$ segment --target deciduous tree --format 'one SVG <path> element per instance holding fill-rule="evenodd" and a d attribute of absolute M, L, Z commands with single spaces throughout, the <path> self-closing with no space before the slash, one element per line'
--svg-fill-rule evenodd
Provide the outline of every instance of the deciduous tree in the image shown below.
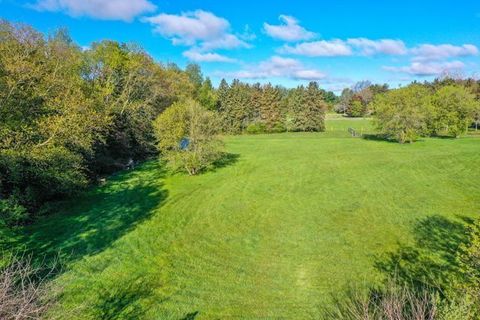
<path fill-rule="evenodd" d="M 193 100 L 188 100 L 180 102 L 176 102 L 158 117 L 154 122 L 155 130 L 158 141 L 158 148 L 161 154 L 162 158 L 167 160 L 170 166 L 174 169 L 184 170 L 191 175 L 195 175 L 209 167 L 222 156 L 222 141 L 218 138 L 219 123 L 215 113 L 207 110 Z"/>

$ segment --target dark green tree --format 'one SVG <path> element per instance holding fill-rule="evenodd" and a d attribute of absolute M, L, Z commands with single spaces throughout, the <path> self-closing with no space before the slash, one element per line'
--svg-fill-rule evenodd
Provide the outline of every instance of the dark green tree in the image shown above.
<path fill-rule="evenodd" d="M 285 131 L 284 119 L 285 113 L 282 109 L 282 104 L 281 102 L 282 98 L 280 89 L 271 85 L 270 83 L 263 86 L 262 93 L 259 106 L 260 119 L 263 124 L 268 132 L 278 132 Z"/>

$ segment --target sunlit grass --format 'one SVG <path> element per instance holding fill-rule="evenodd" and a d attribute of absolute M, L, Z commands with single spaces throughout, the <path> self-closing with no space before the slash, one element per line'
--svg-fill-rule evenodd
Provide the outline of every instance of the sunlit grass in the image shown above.
<path fill-rule="evenodd" d="M 433 216 L 454 220 L 463 217 L 475 217 L 480 211 L 478 182 L 480 178 L 480 140 L 476 138 L 446 139 L 424 139 L 412 145 L 406 145 L 348 137 L 347 128 L 371 130 L 368 120 L 338 120 L 328 120 L 326 133 L 297 133 L 228 137 L 227 151 L 238 156 L 236 162 L 200 176 L 166 175 L 156 161 L 113 178 L 107 184 L 68 204 L 56 215 L 27 228 L 12 243 L 29 246 L 38 253 L 62 250 L 68 269 L 57 281 L 66 289 L 61 305 L 55 312 L 84 307 L 74 315 L 81 319 L 180 319 L 187 317 L 200 319 L 225 318 L 307 318 L 316 316 L 320 305 L 327 302 L 330 294 L 343 290 L 348 284 L 365 285 L 378 282 L 383 276 L 374 266 L 382 253 L 396 250 L 399 244 L 413 243 L 413 227 L 418 221 Z"/>

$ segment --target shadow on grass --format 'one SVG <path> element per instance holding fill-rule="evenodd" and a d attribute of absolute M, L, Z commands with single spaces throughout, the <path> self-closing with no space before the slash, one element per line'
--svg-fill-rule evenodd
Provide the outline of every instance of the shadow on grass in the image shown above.
<path fill-rule="evenodd" d="M 186 316 L 181 319 L 182 320 L 195 320 L 197 317 L 199 313 L 199 311 L 195 311 L 195 312 L 188 313 Z"/>
<path fill-rule="evenodd" d="M 473 222 L 472 218 L 460 217 L 454 221 L 441 216 L 435 215 L 419 221 L 415 226 L 413 231 L 415 242 L 414 246 L 409 246 L 401 245 L 396 252 L 389 253 L 379 258 L 375 265 L 377 269 L 392 279 L 396 279 L 400 282 L 411 285 L 417 288 L 423 288 L 427 287 L 437 290 L 441 293 L 444 288 L 448 288 L 452 278 L 457 277 L 459 271 L 456 258 L 456 254 L 460 245 L 468 241 L 468 228 Z"/>
<path fill-rule="evenodd" d="M 211 169 L 213 171 L 232 165 L 236 163 L 240 157 L 240 154 L 226 153 L 227 152 L 223 153 L 221 157 L 213 163 L 213 165 Z"/>
<path fill-rule="evenodd" d="M 363 139 L 373 141 L 393 142 L 395 142 L 394 140 L 390 139 L 386 136 L 381 134 L 363 134 L 362 137 Z"/>
<path fill-rule="evenodd" d="M 164 169 L 155 160 L 143 165 L 135 171 L 124 172 L 114 176 L 103 186 L 97 187 L 74 199 L 62 203 L 58 212 L 44 217 L 36 223 L 18 230 L 12 242 L 1 244 L 7 250 L 12 251 L 12 247 L 19 252 L 29 252 L 37 259 L 50 259 L 59 257 L 64 263 L 101 252 L 152 214 L 153 210 L 159 206 L 167 197 L 167 193 L 163 188 L 162 179 L 165 173 Z"/>
<path fill-rule="evenodd" d="M 414 245 L 410 246 L 401 245 L 397 251 L 388 253 L 378 257 L 375 263 L 375 268 L 385 275 L 385 280 L 383 284 L 377 286 L 357 287 L 348 286 L 342 291 L 332 294 L 330 304 L 319 306 L 320 319 L 350 319 L 385 318 L 381 315 L 394 309 L 388 307 L 394 306 L 401 311 L 401 319 L 432 319 L 436 309 L 436 293 L 443 297 L 452 284 L 452 280 L 458 279 L 460 270 L 456 258 L 459 247 L 469 239 L 468 232 L 469 226 L 474 223 L 473 219 L 462 217 L 455 219 L 448 219 L 442 216 L 434 215 L 418 221 L 413 228 L 414 240 Z"/>
<path fill-rule="evenodd" d="M 154 294 L 153 289 L 149 282 L 143 277 L 138 277 L 140 278 L 131 280 L 127 283 L 123 282 L 119 283 L 115 286 L 111 286 L 98 290 L 98 288 L 96 294 L 99 298 L 91 309 L 93 312 L 95 319 L 107 320 L 122 319 L 142 319 L 148 310 L 144 305 L 146 300 L 150 300 Z"/>

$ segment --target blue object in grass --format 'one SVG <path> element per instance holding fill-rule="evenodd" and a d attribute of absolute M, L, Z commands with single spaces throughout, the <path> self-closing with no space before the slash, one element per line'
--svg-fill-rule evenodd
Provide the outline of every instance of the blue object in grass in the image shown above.
<path fill-rule="evenodd" d="M 182 140 L 180 142 L 180 149 L 182 150 L 186 150 L 188 147 L 190 143 L 190 140 L 187 138 L 182 138 Z"/>

